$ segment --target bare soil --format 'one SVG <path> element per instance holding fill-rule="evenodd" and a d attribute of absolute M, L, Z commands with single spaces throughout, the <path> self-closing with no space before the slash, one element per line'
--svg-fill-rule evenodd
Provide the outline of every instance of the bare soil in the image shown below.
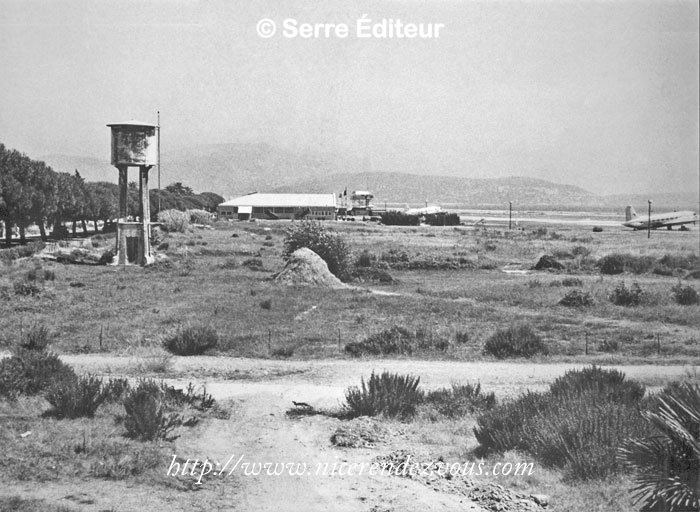
<path fill-rule="evenodd" d="M 406 445 L 400 433 L 379 446 L 356 448 L 337 448 L 329 439 L 342 420 L 321 415 L 292 418 L 285 413 L 293 407 L 292 401 L 305 402 L 316 408 L 339 407 L 347 387 L 358 384 L 361 377 L 381 370 L 419 375 L 424 388 L 447 386 L 454 382 L 480 382 L 486 391 L 494 390 L 500 398 L 517 394 L 527 389 L 540 389 L 569 369 L 583 366 L 572 364 L 542 364 L 503 362 L 466 362 L 387 360 L 358 361 L 332 360 L 306 362 L 202 356 L 176 359 L 167 381 L 185 386 L 189 381 L 203 385 L 231 414 L 230 419 L 208 419 L 195 427 L 182 430 L 182 436 L 173 443 L 173 454 L 185 459 L 206 459 L 224 464 L 230 458 L 253 462 L 304 462 L 314 467 L 318 463 L 369 463 L 377 456 Z M 163 460 L 162 482 L 94 480 L 77 481 L 69 475 L 60 480 L 40 484 L 5 479 L 2 494 L 37 498 L 87 511 L 193 510 L 320 511 L 483 510 L 463 496 L 440 489 L 436 490 L 419 481 L 387 475 L 319 476 L 243 476 L 242 471 L 204 479 L 204 485 L 194 486 L 180 479 L 165 476 L 171 461 Z M 105 375 L 129 375 L 133 358 L 96 355 L 63 356 L 79 372 L 95 372 Z M 626 375 L 650 386 L 657 386 L 698 369 L 684 366 L 622 366 Z"/>

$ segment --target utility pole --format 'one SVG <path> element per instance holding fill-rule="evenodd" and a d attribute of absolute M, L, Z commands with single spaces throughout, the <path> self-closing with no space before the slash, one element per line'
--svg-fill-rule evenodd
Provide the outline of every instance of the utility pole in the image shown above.
<path fill-rule="evenodd" d="M 651 219 L 651 209 L 652 201 L 650 200 L 648 200 L 648 225 L 647 229 L 648 239 L 650 238 L 651 222 L 650 217 Z"/>
<path fill-rule="evenodd" d="M 509 201 L 509 231 L 512 227 L 512 201 Z"/>
<path fill-rule="evenodd" d="M 160 131 L 160 114 L 158 110 L 157 113 L 157 156 L 158 166 L 157 164 L 158 172 L 157 176 L 158 180 L 158 211 L 160 214 L 161 208 L 161 154 Z"/>

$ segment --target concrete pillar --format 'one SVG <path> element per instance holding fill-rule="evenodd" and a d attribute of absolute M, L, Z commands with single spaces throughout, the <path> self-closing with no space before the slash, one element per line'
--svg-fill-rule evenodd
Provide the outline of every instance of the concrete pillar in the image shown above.
<path fill-rule="evenodd" d="M 119 173 L 119 215 L 117 227 L 117 242 L 118 264 L 123 265 L 127 264 L 127 247 L 126 232 L 119 224 L 126 221 L 128 211 L 127 207 L 128 201 L 128 166 L 117 166 Z"/>
<path fill-rule="evenodd" d="M 140 176 L 139 183 L 140 203 L 139 207 L 141 226 L 140 249 L 139 254 L 140 264 L 144 265 L 152 261 L 152 257 L 150 245 L 150 208 L 148 182 L 148 172 L 152 166 L 140 166 Z"/>

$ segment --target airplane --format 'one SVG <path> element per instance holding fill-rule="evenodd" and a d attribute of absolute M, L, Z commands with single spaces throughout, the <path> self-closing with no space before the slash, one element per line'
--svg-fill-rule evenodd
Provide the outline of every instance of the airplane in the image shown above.
<path fill-rule="evenodd" d="M 403 212 L 408 215 L 415 215 L 422 216 L 440 213 L 444 211 L 440 206 L 427 206 L 422 208 L 408 208 Z"/>
<path fill-rule="evenodd" d="M 692 211 L 678 211 L 651 215 L 651 217 L 645 216 L 638 216 L 632 206 L 626 206 L 626 221 L 621 225 L 638 230 L 651 228 L 654 229 L 665 227 L 669 230 L 672 230 L 672 226 L 677 225 L 682 225 L 691 223 L 695 224 L 698 219 L 697 214 Z"/>

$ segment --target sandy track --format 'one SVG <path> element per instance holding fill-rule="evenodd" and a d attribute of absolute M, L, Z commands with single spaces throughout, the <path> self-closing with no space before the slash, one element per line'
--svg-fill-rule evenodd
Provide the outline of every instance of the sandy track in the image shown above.
<path fill-rule="evenodd" d="M 229 420 L 211 419 L 194 428 L 184 430 L 173 449 L 180 457 L 204 459 L 225 463 L 232 455 L 250 462 L 305 462 L 309 464 L 341 462 L 369 463 L 376 456 L 389 450 L 390 445 L 379 449 L 340 449 L 332 446 L 329 439 L 340 420 L 321 416 L 292 419 L 285 414 L 294 401 L 304 401 L 318 407 L 338 406 L 347 386 L 357 384 L 362 376 L 381 370 L 419 375 L 427 388 L 449 385 L 453 382 L 480 381 L 486 390 L 495 390 L 499 396 L 514 395 L 526 389 L 540 389 L 569 369 L 583 366 L 574 364 L 535 364 L 500 362 L 469 362 L 390 360 L 352 361 L 344 360 L 284 361 L 213 357 L 175 358 L 171 382 L 184 385 L 190 381 L 207 385 L 207 390 L 233 412 Z M 323 476 L 247 476 L 237 473 L 208 479 L 202 492 L 176 490 L 165 485 L 142 485 L 137 482 L 85 481 L 68 480 L 35 484 L 8 482 L 2 493 L 38 497 L 92 511 L 187 510 L 325 511 L 460 510 L 481 510 L 462 496 L 437 492 L 416 481 L 383 475 Z M 78 371 L 128 375 L 134 366 L 134 358 L 100 355 L 76 355 L 62 357 Z M 620 368 L 630 377 L 655 386 L 699 369 L 685 366 L 625 366 Z M 401 440 L 394 440 L 391 449 L 400 447 Z M 167 471 L 170 460 L 163 462 L 163 473 Z"/>

